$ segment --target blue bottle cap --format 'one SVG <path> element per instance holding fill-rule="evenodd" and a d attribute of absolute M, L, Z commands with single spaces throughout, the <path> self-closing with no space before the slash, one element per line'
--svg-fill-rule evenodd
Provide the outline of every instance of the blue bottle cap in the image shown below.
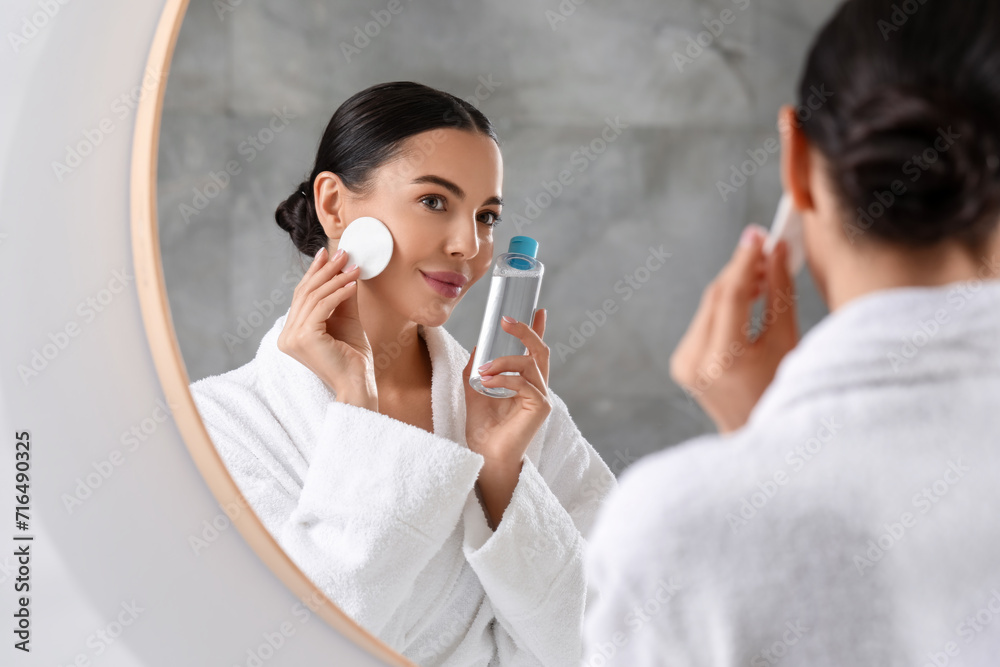
<path fill-rule="evenodd" d="M 529 256 L 533 258 L 537 256 L 538 242 L 533 238 L 526 236 L 515 236 L 511 238 L 508 251 L 510 253 L 517 253 Z"/>
<path fill-rule="evenodd" d="M 532 257 L 536 257 L 538 245 L 536 240 L 527 236 L 513 236 L 510 241 L 508 253 L 514 253 Z M 521 270 L 527 270 L 531 268 L 531 262 L 524 259 L 519 259 L 515 257 L 508 260 L 508 265 Z"/>

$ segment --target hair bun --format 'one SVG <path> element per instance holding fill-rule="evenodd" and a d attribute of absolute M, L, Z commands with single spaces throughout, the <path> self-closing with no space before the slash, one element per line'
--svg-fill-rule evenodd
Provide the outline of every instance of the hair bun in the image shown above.
<path fill-rule="evenodd" d="M 997 177 L 996 141 L 992 125 L 982 122 L 947 96 L 889 88 L 850 109 L 841 149 L 832 159 L 832 168 L 846 201 L 854 204 L 853 210 L 860 217 L 859 208 L 868 215 L 873 232 L 887 240 L 915 245 L 932 244 L 950 237 L 977 239 L 997 222 L 985 216 L 1000 207 L 1000 181 Z"/>
<path fill-rule="evenodd" d="M 297 249 L 304 254 L 311 257 L 321 248 L 326 246 L 328 240 L 316 215 L 310 197 L 305 194 L 311 186 L 311 179 L 302 182 L 295 191 L 276 208 L 275 218 L 279 227 L 288 232 Z"/>
<path fill-rule="evenodd" d="M 799 104 L 808 102 L 811 113 L 800 121 L 803 132 L 827 162 L 828 174 L 848 227 L 856 222 L 873 237 L 908 246 L 931 246 L 946 240 L 956 240 L 979 252 L 1000 223 L 1000 130 L 996 122 L 1000 109 L 1000 4 L 993 0 L 928 3 L 893 28 L 884 19 L 899 10 L 897 0 L 845 0 L 813 41 L 798 87 Z M 815 89 L 823 85 L 833 91 L 816 106 L 812 101 Z"/>

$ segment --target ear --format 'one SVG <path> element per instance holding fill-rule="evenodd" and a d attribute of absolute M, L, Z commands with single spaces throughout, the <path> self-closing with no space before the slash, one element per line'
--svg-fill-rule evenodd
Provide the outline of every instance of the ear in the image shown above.
<path fill-rule="evenodd" d="M 346 206 L 349 191 L 343 183 L 339 175 L 329 171 L 324 171 L 317 175 L 313 183 L 315 208 L 319 220 L 328 238 L 333 239 L 340 239 L 344 230 L 351 220 L 347 219 Z"/>
<path fill-rule="evenodd" d="M 783 105 L 779 111 L 778 123 L 781 139 L 781 178 L 784 191 L 791 195 L 798 210 L 803 211 L 814 209 L 813 197 L 810 187 L 810 171 L 813 166 L 810 160 L 810 145 L 800 126 L 795 114 L 795 108 L 790 105 Z"/>

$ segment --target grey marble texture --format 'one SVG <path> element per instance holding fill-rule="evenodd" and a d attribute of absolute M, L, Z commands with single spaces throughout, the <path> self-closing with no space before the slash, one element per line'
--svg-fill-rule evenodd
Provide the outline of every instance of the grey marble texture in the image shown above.
<path fill-rule="evenodd" d="M 246 364 L 276 316 L 286 310 L 305 262 L 273 220 L 274 209 L 310 171 L 320 137 L 335 108 L 353 93 L 385 80 L 416 80 L 468 99 L 484 77 L 499 84 L 479 106 L 498 128 L 505 164 L 503 221 L 495 233 L 497 253 L 519 232 L 536 237 L 546 269 L 539 306 L 550 309 L 546 340 L 553 349 L 550 386 L 564 399 L 581 431 L 617 473 L 637 458 L 714 428 L 705 415 L 668 376 L 668 359 L 695 311 L 702 289 L 725 263 L 746 223 L 769 224 L 781 192 L 776 154 L 724 202 L 715 184 L 771 137 L 777 139 L 776 116 L 780 104 L 794 103 L 797 78 L 813 34 L 838 3 L 828 0 L 584 1 L 562 16 L 557 1 L 458 2 L 401 0 L 403 9 L 348 63 L 341 49 L 387 2 L 321 2 L 313 0 L 228 0 L 231 11 L 217 12 L 218 3 L 192 2 L 182 26 L 167 86 L 158 161 L 158 209 L 164 268 L 174 324 L 191 381 Z M 569 165 L 573 150 L 599 136 L 606 118 L 620 118 L 624 130 L 530 225 L 520 227 L 509 221 Z M 446 326 L 468 350 L 475 344 L 489 283 L 484 279 L 469 291 Z M 619 309 L 570 355 L 554 351 L 609 297 Z M 644 263 L 652 245 L 671 255 L 627 301 L 613 286 Z M 679 68 L 673 56 L 726 9 L 732 20 L 695 59 Z M 803 333 L 827 313 L 806 271 L 800 279 L 799 317 Z M 265 129 L 276 113 L 288 123 L 261 151 L 249 151 L 247 137 Z M 250 322 L 249 337 L 226 343 L 225 332 L 237 337 L 240 319 Z M 238 173 L 222 178 L 228 162 Z M 184 219 L 184 204 L 199 212 Z"/>

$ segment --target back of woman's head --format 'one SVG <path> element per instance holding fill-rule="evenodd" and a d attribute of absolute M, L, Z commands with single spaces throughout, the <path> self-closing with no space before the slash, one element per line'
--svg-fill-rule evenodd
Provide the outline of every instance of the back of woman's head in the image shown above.
<path fill-rule="evenodd" d="M 1000 218 L 1000 1 L 991 0 L 849 0 L 840 7 L 814 41 L 799 86 L 799 103 L 810 101 L 816 109 L 800 106 L 799 124 L 812 145 L 822 153 L 829 165 L 828 175 L 847 221 L 859 233 L 910 247 L 928 246 L 946 240 L 957 240 L 976 250 L 991 236 Z"/>
<path fill-rule="evenodd" d="M 420 133 L 441 128 L 451 128 L 481 133 L 498 142 L 496 134 L 489 120 L 473 105 L 450 94 L 418 83 L 402 81 L 378 84 L 357 93 L 341 104 L 330 119 L 318 148 L 314 166 L 309 177 L 274 211 L 277 224 L 289 234 L 298 250 L 310 257 L 327 244 L 328 239 L 317 216 L 313 198 L 313 182 L 319 173 L 329 171 L 335 173 L 352 192 L 362 197 L 370 191 L 375 170 L 400 154 L 404 140 Z"/>

